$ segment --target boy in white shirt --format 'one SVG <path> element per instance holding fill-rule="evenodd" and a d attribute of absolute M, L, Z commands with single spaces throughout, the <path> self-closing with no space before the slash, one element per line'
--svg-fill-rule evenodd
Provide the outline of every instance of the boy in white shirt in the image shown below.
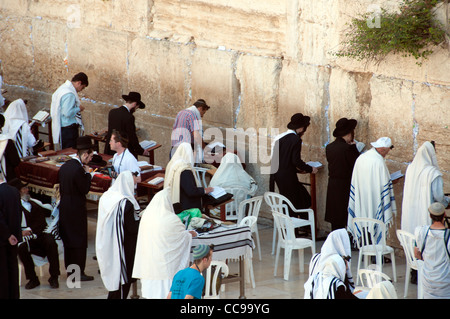
<path fill-rule="evenodd" d="M 140 170 L 137 160 L 133 155 L 127 148 L 128 144 L 128 140 L 124 133 L 121 133 L 113 129 L 109 143 L 111 150 L 116 152 L 113 157 L 112 164 L 114 168 L 113 177 L 117 177 L 121 172 L 128 170 L 133 173 L 137 173 L 137 183 L 141 181 Z"/>

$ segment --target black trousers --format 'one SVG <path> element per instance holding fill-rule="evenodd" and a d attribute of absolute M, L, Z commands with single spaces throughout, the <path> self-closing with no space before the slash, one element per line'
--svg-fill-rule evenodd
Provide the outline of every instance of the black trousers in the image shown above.
<path fill-rule="evenodd" d="M 80 273 L 84 275 L 86 263 L 87 249 L 86 247 L 82 248 L 76 248 L 64 247 L 64 255 L 65 267 L 67 271 L 68 266 L 73 265 L 78 265 L 80 269 Z M 70 274 L 72 273 L 68 273 L 68 275 Z"/>
<path fill-rule="evenodd" d="M 18 253 L 19 257 L 24 266 L 26 278 L 29 280 L 35 279 L 36 277 L 35 266 L 31 255 L 34 254 L 43 257 L 47 257 L 49 264 L 49 272 L 52 277 L 56 277 L 60 275 L 58 247 L 56 242 L 51 234 L 43 233 L 35 239 L 29 241 L 28 244 L 24 241 L 20 246 L 19 244 Z"/>
<path fill-rule="evenodd" d="M 75 148 L 76 146 L 76 141 L 79 135 L 78 132 L 78 125 L 76 124 L 72 124 L 72 125 L 65 127 L 61 127 L 61 147 L 62 149 L 69 148 Z M 57 140 L 53 142 L 57 143 Z"/>
<path fill-rule="evenodd" d="M 18 266 L 17 249 L 17 245 L 12 246 L 8 243 L 5 245 L 0 245 L 0 299 L 20 299 L 19 277 Z"/>
<path fill-rule="evenodd" d="M 110 291 L 108 294 L 108 299 L 127 299 L 127 298 L 131 285 L 130 281 L 129 283 L 122 285 L 118 288 L 120 289 L 115 291 Z"/>

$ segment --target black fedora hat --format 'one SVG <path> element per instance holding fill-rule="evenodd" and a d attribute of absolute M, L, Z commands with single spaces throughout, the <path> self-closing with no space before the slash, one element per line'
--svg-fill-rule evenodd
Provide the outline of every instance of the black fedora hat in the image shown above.
<path fill-rule="evenodd" d="M 287 128 L 293 130 L 295 130 L 301 127 L 308 127 L 310 124 L 310 117 L 308 116 L 306 116 L 301 113 L 296 113 L 291 117 L 291 121 L 288 123 Z"/>
<path fill-rule="evenodd" d="M 79 150 L 86 149 L 90 149 L 94 147 L 94 146 L 90 137 L 88 136 L 80 136 L 82 137 L 78 137 L 76 141 L 76 149 Z"/>
<path fill-rule="evenodd" d="M 341 137 L 346 135 L 354 130 L 357 124 L 357 120 L 353 119 L 341 118 L 336 123 L 336 127 L 334 131 L 333 132 L 333 136 L 336 137 Z"/>
<path fill-rule="evenodd" d="M 103 159 L 101 155 L 95 154 L 94 154 L 91 161 L 87 164 L 90 166 L 92 166 L 103 167 L 107 165 L 107 162 L 104 160 Z"/>
<path fill-rule="evenodd" d="M 12 180 L 8 181 L 8 183 L 9 185 L 14 187 L 20 191 L 22 188 L 27 186 L 28 184 L 29 183 L 24 183 L 18 178 L 13 178 Z"/>
<path fill-rule="evenodd" d="M 126 101 L 137 102 L 140 109 L 144 109 L 146 105 L 141 101 L 141 94 L 137 92 L 129 92 L 129 94 L 127 95 L 122 95 L 122 98 Z"/>

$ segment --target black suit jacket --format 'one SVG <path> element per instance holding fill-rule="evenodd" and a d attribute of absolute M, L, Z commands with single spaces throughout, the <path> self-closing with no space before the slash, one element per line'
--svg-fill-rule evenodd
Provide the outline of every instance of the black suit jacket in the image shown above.
<path fill-rule="evenodd" d="M 78 160 L 73 159 L 68 161 L 60 168 L 59 173 L 60 192 L 61 198 L 59 206 L 60 215 L 59 228 L 59 233 L 65 247 L 74 248 L 82 248 L 87 247 L 87 221 L 86 194 L 89 192 L 91 184 L 91 175 L 85 172 L 82 166 Z"/>
<path fill-rule="evenodd" d="M 298 179 L 297 173 L 301 172 L 312 173 L 312 167 L 306 164 L 301 158 L 302 139 L 296 134 L 288 134 L 277 141 L 276 141 L 271 163 L 271 170 L 270 183 L 269 187 L 270 191 L 274 191 L 275 182 L 278 187 L 280 194 L 288 198 L 294 206 L 299 209 L 309 208 L 311 204 L 311 199 L 308 192 Z"/>
<path fill-rule="evenodd" d="M 31 228 L 34 234 L 39 235 L 44 231 L 47 225 L 46 217 L 50 217 L 51 211 L 42 207 L 36 203 L 30 200 L 29 202 L 31 205 L 31 209 L 29 212 L 22 204 L 22 208 L 25 217 L 27 226 Z"/>
<path fill-rule="evenodd" d="M 5 181 L 5 183 L 0 184 L 0 246 L 9 245 L 8 238 L 12 235 L 14 235 L 20 243 L 22 240 L 21 223 L 22 217 L 20 197 L 19 191 L 16 188 L 9 185 Z"/>
<path fill-rule="evenodd" d="M 205 195 L 204 188 L 202 187 L 197 187 L 193 173 L 189 170 L 184 170 L 180 175 L 180 205 L 177 205 L 175 213 L 179 213 L 184 210 L 194 208 L 199 208 L 202 212 L 202 196 Z"/>
<path fill-rule="evenodd" d="M 328 163 L 328 172 L 329 178 L 328 182 L 325 220 L 339 227 L 345 227 L 347 223 L 348 214 L 347 210 L 350 192 L 351 179 L 354 165 L 356 160 L 360 154 L 355 145 L 348 145 L 343 138 L 339 137 L 334 141 L 326 146 L 326 156 Z"/>
<path fill-rule="evenodd" d="M 133 155 L 137 158 L 138 155 L 143 155 L 144 149 L 140 145 L 136 133 L 135 119 L 133 115 L 125 106 L 121 106 L 110 111 L 108 117 L 108 132 L 106 137 L 105 154 L 113 155 L 115 152 L 110 149 L 109 143 L 111 136 L 113 128 L 114 129 L 120 132 L 125 132 L 129 138 L 128 148 Z"/>
<path fill-rule="evenodd" d="M 10 181 L 16 177 L 15 168 L 16 167 L 20 164 L 20 158 L 18 154 L 13 140 L 9 139 L 3 155 L 3 157 L 5 160 L 6 175 L 5 177 L 7 181 Z"/>

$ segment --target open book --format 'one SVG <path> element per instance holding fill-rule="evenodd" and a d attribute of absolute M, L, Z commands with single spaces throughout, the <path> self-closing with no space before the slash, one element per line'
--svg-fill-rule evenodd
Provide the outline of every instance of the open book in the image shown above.
<path fill-rule="evenodd" d="M 46 111 L 40 110 L 42 111 L 37 112 L 32 119 L 34 121 L 36 121 L 43 122 L 49 118 L 50 114 Z"/>
<path fill-rule="evenodd" d="M 152 140 L 148 141 L 149 140 L 144 140 L 139 143 L 140 145 L 143 149 L 147 149 L 156 145 L 157 144 L 156 142 Z"/>
<path fill-rule="evenodd" d="M 400 178 L 404 176 L 401 172 L 400 170 L 398 171 L 397 171 L 391 174 L 390 176 L 392 181 L 393 181 Z"/>
<path fill-rule="evenodd" d="M 226 194 L 226 191 L 221 187 L 215 186 L 213 192 L 212 192 L 208 194 L 216 199 Z"/>

